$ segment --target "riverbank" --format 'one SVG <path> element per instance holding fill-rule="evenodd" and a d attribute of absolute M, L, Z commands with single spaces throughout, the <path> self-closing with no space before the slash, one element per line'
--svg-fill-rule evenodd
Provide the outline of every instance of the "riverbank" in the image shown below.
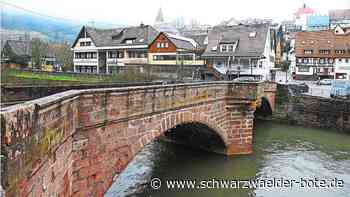
<path fill-rule="evenodd" d="M 350 101 L 346 100 L 327 98 L 305 95 L 301 94 L 297 87 L 290 88 L 288 85 L 278 84 L 277 88 L 276 97 L 276 103 L 275 110 L 272 116 L 268 118 L 262 118 L 262 119 L 288 124 L 293 125 L 334 130 L 343 132 L 350 133 Z"/>

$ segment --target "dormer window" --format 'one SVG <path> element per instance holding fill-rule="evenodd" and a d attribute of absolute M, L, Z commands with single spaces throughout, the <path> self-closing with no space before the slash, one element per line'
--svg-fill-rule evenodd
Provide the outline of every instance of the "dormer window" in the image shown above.
<path fill-rule="evenodd" d="M 125 43 L 128 44 L 132 44 L 133 42 L 133 40 L 131 39 L 125 40 Z"/>
<path fill-rule="evenodd" d="M 229 45 L 228 47 L 228 51 L 231 52 L 233 52 L 234 46 L 233 45 Z"/>
<path fill-rule="evenodd" d="M 133 44 L 136 40 L 136 38 L 132 38 L 128 37 L 130 38 L 125 38 L 122 43 L 129 44 Z"/>
<path fill-rule="evenodd" d="M 335 53 L 338 54 L 345 54 L 345 50 L 335 50 Z"/>
<path fill-rule="evenodd" d="M 249 34 L 249 38 L 255 38 L 257 33 L 258 32 L 250 32 Z"/>
<path fill-rule="evenodd" d="M 227 46 L 225 45 L 221 45 L 221 52 L 227 52 Z"/>
<path fill-rule="evenodd" d="M 320 55 L 321 54 L 325 54 L 324 55 L 330 54 L 330 50 L 319 50 Z"/>
<path fill-rule="evenodd" d="M 80 46 L 85 46 L 85 42 L 80 42 Z"/>
<path fill-rule="evenodd" d="M 91 46 L 91 42 L 89 41 L 88 40 L 85 44 L 85 46 Z"/>
<path fill-rule="evenodd" d="M 156 46 L 158 48 L 168 48 L 169 46 L 168 42 L 158 42 Z"/>
<path fill-rule="evenodd" d="M 308 50 L 304 50 L 304 54 L 312 54 L 313 52 L 313 50 L 307 49 Z"/>

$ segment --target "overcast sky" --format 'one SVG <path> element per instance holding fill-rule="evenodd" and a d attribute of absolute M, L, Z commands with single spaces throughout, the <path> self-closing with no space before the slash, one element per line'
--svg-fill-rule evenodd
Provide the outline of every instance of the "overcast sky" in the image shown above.
<path fill-rule="evenodd" d="M 313 9 L 321 13 L 326 13 L 330 9 L 350 9 L 350 0 L 174 0 L 94 0 L 90 1 L 84 0 L 5 0 L 2 2 L 7 2 L 13 4 L 41 13 L 59 17 L 81 21 L 96 21 L 117 24 L 137 25 L 141 22 L 148 24 L 153 24 L 155 18 L 159 8 L 162 8 L 165 19 L 169 21 L 178 17 L 183 17 L 187 22 L 194 18 L 202 23 L 214 25 L 222 21 L 233 17 L 237 19 L 252 18 L 271 18 L 277 21 L 284 19 L 291 19 L 293 14 L 304 2 Z"/>

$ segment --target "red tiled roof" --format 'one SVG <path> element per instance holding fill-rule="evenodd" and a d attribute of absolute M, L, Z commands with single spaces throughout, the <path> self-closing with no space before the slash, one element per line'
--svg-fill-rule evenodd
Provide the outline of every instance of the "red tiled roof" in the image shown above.
<path fill-rule="evenodd" d="M 295 16 L 299 17 L 304 14 L 311 14 L 316 12 L 312 9 L 308 7 L 304 6 L 304 7 L 299 8 L 295 14 Z"/>
<path fill-rule="evenodd" d="M 296 57 L 328 57 L 332 58 L 341 57 L 350 57 L 350 33 L 343 35 L 337 35 L 331 30 L 324 31 L 304 32 L 297 32 L 296 37 L 295 43 Z M 320 54 L 318 50 L 330 50 L 330 54 Z M 335 54 L 335 50 L 346 50 L 345 54 Z M 304 50 L 313 50 L 313 54 L 304 54 Z"/>

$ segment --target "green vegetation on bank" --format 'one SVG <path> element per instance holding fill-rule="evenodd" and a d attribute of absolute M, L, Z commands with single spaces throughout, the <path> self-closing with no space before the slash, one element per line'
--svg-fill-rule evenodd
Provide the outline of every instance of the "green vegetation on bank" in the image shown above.
<path fill-rule="evenodd" d="M 148 74 L 142 73 L 135 69 L 131 69 L 125 70 L 117 74 L 110 75 L 106 75 L 70 73 L 56 73 L 37 71 L 24 70 L 8 69 L 3 69 L 1 72 L 1 83 L 4 85 L 41 85 L 45 84 L 60 85 L 68 85 L 91 84 L 101 83 L 105 84 L 107 83 L 130 82 L 134 82 L 149 81 L 151 78 Z"/>

